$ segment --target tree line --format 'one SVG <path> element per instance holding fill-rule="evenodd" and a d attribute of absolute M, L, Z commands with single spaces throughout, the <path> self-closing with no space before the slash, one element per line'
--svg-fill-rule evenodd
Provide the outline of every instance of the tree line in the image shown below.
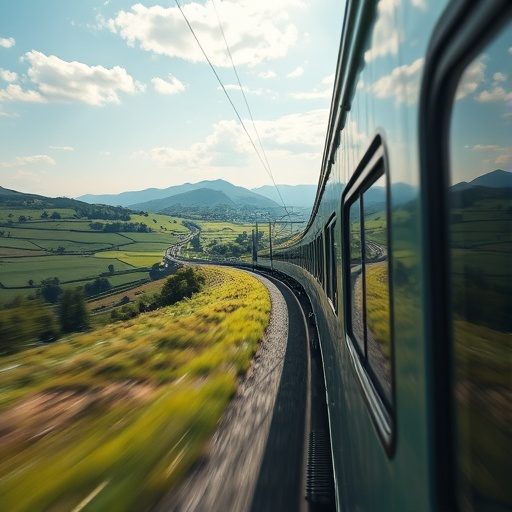
<path fill-rule="evenodd" d="M 96 294 L 109 289 L 111 285 L 106 278 L 98 278 L 84 287 L 72 289 L 61 289 L 58 277 L 43 279 L 36 298 L 18 297 L 10 304 L 0 309 L 0 355 L 16 351 L 24 344 L 32 342 L 51 342 L 64 334 L 87 330 L 90 326 L 90 318 L 85 299 L 85 293 L 94 291 Z M 141 313 L 153 310 L 173 304 L 200 291 L 205 279 L 193 268 L 182 268 L 168 278 L 159 293 L 132 304 L 126 304 L 111 312 L 111 321 L 124 320 L 135 317 Z"/>
<path fill-rule="evenodd" d="M 129 222 L 123 223 L 119 222 L 109 223 L 96 222 L 92 222 L 88 224 L 92 230 L 105 232 L 109 233 L 126 232 L 131 232 L 148 233 L 152 232 L 152 228 L 151 228 L 144 223 L 139 223 L 137 222 L 133 223 Z"/>

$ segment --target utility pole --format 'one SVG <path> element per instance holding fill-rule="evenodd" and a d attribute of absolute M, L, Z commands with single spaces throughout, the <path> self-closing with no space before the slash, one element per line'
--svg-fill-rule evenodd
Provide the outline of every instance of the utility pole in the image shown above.
<path fill-rule="evenodd" d="M 258 258 L 258 237 L 259 239 L 258 232 L 258 222 L 256 221 L 255 240 L 255 260 L 257 264 Z"/>
<path fill-rule="evenodd" d="M 273 271 L 273 267 L 272 250 L 272 236 L 271 225 L 271 221 L 269 221 L 269 243 L 270 261 L 270 265 L 271 271 Z"/>
<path fill-rule="evenodd" d="M 255 237 L 255 232 L 253 228 L 252 233 L 252 259 L 253 271 L 256 259 L 256 253 L 255 248 L 256 250 Z"/>

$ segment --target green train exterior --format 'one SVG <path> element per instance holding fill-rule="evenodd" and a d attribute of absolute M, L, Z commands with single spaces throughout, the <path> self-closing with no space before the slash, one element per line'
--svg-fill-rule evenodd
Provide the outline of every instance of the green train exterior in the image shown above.
<path fill-rule="evenodd" d="M 271 260 L 262 261 L 300 280 L 311 298 L 317 321 L 326 382 L 337 508 L 344 511 L 512 510 L 512 171 L 512 55 L 511 2 L 490 0 L 453 2 L 422 0 L 347 1 L 330 115 L 316 202 L 307 229 L 286 246 L 275 248 Z"/>

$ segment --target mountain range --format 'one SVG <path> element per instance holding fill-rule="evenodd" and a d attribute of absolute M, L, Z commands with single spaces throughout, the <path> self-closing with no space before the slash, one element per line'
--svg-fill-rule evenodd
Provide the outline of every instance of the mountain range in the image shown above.
<path fill-rule="evenodd" d="M 205 190 L 211 191 L 214 203 L 219 205 L 222 198 L 226 202 L 222 204 L 229 204 L 252 206 L 258 208 L 279 208 L 279 204 L 265 196 L 242 187 L 236 186 L 222 179 L 207 181 L 202 181 L 194 184 L 188 183 L 163 189 L 152 188 L 139 191 L 127 192 L 115 195 L 86 195 L 76 198 L 84 202 L 126 206 L 135 209 L 153 210 L 160 211 L 177 204 L 185 206 L 192 206 L 207 205 L 210 200 Z M 208 203 L 198 203 L 202 199 Z"/>
<path fill-rule="evenodd" d="M 497 169 L 476 178 L 470 182 L 462 182 L 455 184 L 451 187 L 452 191 L 469 189 L 475 187 L 500 188 L 512 188 L 512 172 L 505 171 L 501 169 Z"/>
<path fill-rule="evenodd" d="M 274 186 L 265 186 L 249 190 L 220 179 L 211 181 L 203 181 L 194 184 L 188 183 L 163 189 L 152 188 L 143 190 L 106 195 L 84 195 L 76 199 L 43 197 L 35 194 L 27 194 L 0 187 L 0 200 L 3 206 L 30 205 L 46 208 L 74 208 L 88 215 L 91 205 L 123 206 L 135 210 L 153 211 L 174 214 L 186 213 L 194 215 L 208 216 L 209 211 L 214 212 L 214 216 L 220 218 L 224 217 L 235 218 L 239 215 L 249 217 L 257 212 L 278 215 L 282 214 L 281 198 L 286 205 L 309 210 L 313 207 L 316 191 L 316 185 L 278 185 L 279 194 Z M 503 189 L 504 193 L 512 187 L 512 172 L 497 169 L 476 178 L 470 182 L 461 182 L 450 187 L 453 193 L 464 193 L 472 196 L 493 194 L 492 189 Z M 391 187 L 391 196 L 395 205 L 406 203 L 416 197 L 418 188 L 402 183 L 394 183 Z M 385 201 L 385 188 L 373 186 L 366 193 L 366 200 L 377 204 Z M 112 211 L 113 215 L 122 215 L 121 211 Z"/>

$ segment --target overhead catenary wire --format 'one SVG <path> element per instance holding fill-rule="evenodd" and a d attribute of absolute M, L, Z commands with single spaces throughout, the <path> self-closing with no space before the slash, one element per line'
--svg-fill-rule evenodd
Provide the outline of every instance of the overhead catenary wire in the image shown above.
<path fill-rule="evenodd" d="M 265 162 L 260 154 L 239 113 L 227 91 L 215 68 L 210 60 L 182 8 L 178 0 L 174 0 L 177 6 L 199 47 L 213 72 L 226 96 L 252 145 L 259 159 L 270 178 L 279 196 L 287 215 L 290 215 L 275 181 L 257 130 L 254 121 L 251 111 L 237 72 L 220 20 L 217 10 L 213 1 L 212 2 L 228 53 L 244 99 L 263 154 L 265 159 Z"/>
<path fill-rule="evenodd" d="M 213 5 L 219 27 L 222 34 L 226 49 L 230 59 L 233 70 L 237 79 L 238 84 L 246 105 L 252 124 L 254 130 L 258 139 L 258 141 L 270 174 L 272 175 L 272 171 L 265 152 L 256 126 L 254 120 L 250 107 L 238 74 L 226 36 L 215 4 L 215 0 L 211 0 Z"/>

